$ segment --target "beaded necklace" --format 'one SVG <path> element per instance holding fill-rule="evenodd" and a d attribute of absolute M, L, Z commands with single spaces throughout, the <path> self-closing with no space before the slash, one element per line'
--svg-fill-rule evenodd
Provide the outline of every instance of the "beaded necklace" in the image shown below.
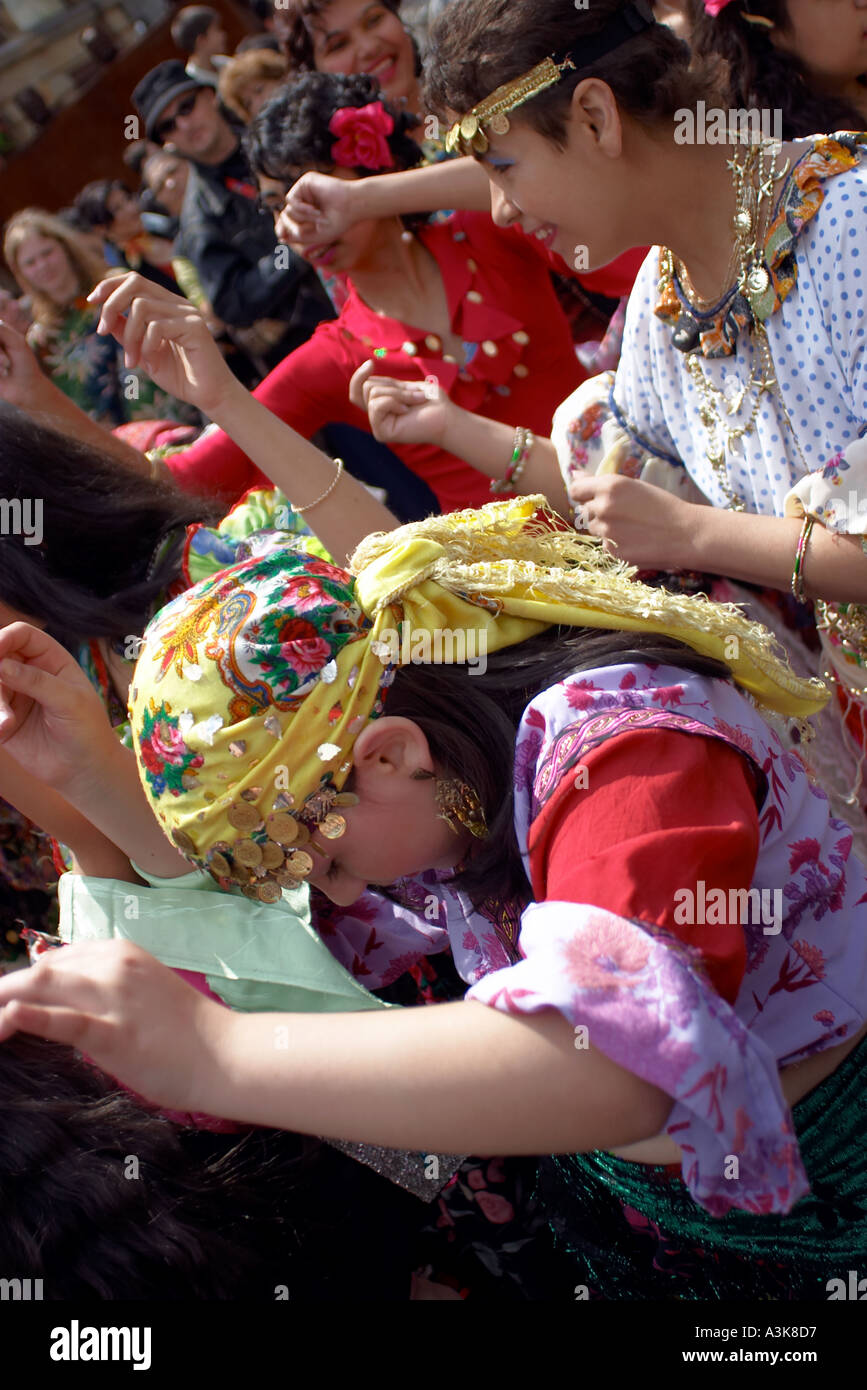
<path fill-rule="evenodd" d="M 771 211 L 775 184 L 788 175 L 788 159 L 778 173 L 773 169 L 780 147 L 774 142 L 762 141 L 751 145 L 744 157 L 737 150 L 727 164 L 732 176 L 735 198 L 733 255 L 726 275 L 729 283 L 733 265 L 737 270 L 737 281 L 726 297 L 740 301 L 751 322 L 758 361 L 751 369 L 746 383 L 730 394 L 714 385 L 702 368 L 699 323 L 685 308 L 673 332 L 673 344 L 687 354 L 686 366 L 700 396 L 699 416 L 708 433 L 706 455 L 730 510 L 743 511 L 745 504 L 731 485 L 725 454 L 754 429 L 765 393 L 777 392 L 784 418 L 803 463 L 803 456 L 777 382 L 769 340 L 763 319 L 768 311 L 765 304 L 770 279 L 764 260 L 762 233 Z M 692 289 L 686 269 L 668 249 L 663 254 L 659 290 L 664 295 L 677 273 L 682 284 Z M 753 397 L 748 418 L 740 425 L 729 425 L 726 421 L 740 414 L 746 399 Z"/>

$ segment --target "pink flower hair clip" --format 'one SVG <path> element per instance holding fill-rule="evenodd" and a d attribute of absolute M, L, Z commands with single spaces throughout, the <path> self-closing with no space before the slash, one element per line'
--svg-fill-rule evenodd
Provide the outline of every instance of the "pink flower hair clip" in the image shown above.
<path fill-rule="evenodd" d="M 765 16 L 753 14 L 742 9 L 741 16 L 748 24 L 765 29 L 774 29 L 774 22 Z M 705 13 L 712 17 L 716 17 L 730 4 L 732 0 L 704 0 L 704 6 Z"/>
<path fill-rule="evenodd" d="M 332 159 L 339 167 L 376 169 L 393 168 L 395 163 L 387 138 L 394 130 L 394 119 L 384 108 L 380 100 L 361 107 L 345 107 L 335 111 L 329 123 L 329 131 L 338 137 L 332 147 Z"/>

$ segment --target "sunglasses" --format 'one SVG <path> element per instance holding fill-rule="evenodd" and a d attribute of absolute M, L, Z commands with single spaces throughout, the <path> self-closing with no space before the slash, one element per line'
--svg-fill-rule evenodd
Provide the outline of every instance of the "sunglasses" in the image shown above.
<path fill-rule="evenodd" d="M 188 94 L 180 103 L 175 113 L 172 117 L 160 122 L 155 128 L 154 132 L 156 141 L 161 144 L 174 132 L 178 119 L 190 115 L 198 100 L 200 93 L 200 88 Z"/>

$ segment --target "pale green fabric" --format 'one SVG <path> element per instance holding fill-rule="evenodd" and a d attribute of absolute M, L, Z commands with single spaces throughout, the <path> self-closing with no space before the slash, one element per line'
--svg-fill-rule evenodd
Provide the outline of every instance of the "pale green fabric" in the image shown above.
<path fill-rule="evenodd" d="M 308 890 L 304 887 L 283 890 L 283 901 L 267 905 L 220 889 L 211 877 L 196 871 L 171 880 L 153 878 L 136 866 L 136 871 L 150 886 L 68 873 L 60 877 L 60 938 L 69 943 L 116 938 L 131 940 L 171 967 L 204 973 L 210 988 L 231 1008 L 241 1011 L 323 1012 L 390 1008 L 358 983 L 332 955 L 310 923 Z"/>

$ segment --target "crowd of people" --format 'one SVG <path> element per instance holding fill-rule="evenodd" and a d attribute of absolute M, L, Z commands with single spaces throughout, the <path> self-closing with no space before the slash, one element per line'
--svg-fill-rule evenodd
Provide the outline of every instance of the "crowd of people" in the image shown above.
<path fill-rule="evenodd" d="M 39 526 L 5 528 L 0 585 L 0 891 L 8 971 L 0 977 L 0 1182 L 11 1216 L 0 1237 L 4 1268 L 44 1279 L 47 1298 L 343 1298 L 362 1283 L 373 1300 L 820 1299 L 867 1254 L 867 413 L 861 249 L 867 261 L 867 27 L 859 0 L 841 0 L 829 25 L 823 0 L 593 0 L 447 0 L 411 32 L 396 0 L 281 0 L 232 57 L 218 11 L 189 5 L 171 28 L 180 55 L 146 72 L 131 95 L 144 135 L 126 155 L 130 179 L 90 182 L 65 210 L 21 209 L 6 225 L 2 251 L 20 292 L 0 303 L 0 496 Z M 140 1154 L 146 1182 L 122 1180 L 128 1154 Z"/>

